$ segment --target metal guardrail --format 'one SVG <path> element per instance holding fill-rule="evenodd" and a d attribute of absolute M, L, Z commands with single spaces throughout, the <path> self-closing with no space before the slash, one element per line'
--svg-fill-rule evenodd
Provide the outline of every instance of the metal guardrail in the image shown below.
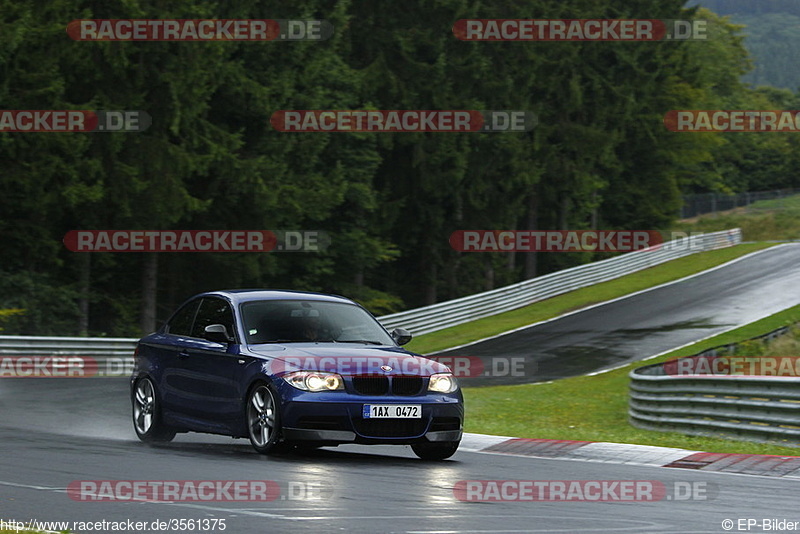
<path fill-rule="evenodd" d="M 728 374 L 694 374 L 682 376 L 676 372 L 669 373 L 664 367 L 673 363 L 663 362 L 635 369 L 630 373 L 629 400 L 629 421 L 633 426 L 649 430 L 727 437 L 750 441 L 773 442 L 791 446 L 800 446 L 800 376 L 744 376 Z M 696 361 L 702 357 L 711 361 L 737 352 L 737 344 L 732 344 L 707 350 L 696 355 L 687 357 Z M 756 339 L 770 339 L 786 333 L 788 328 L 784 327 Z M 711 370 L 718 366 L 708 365 Z"/>
<path fill-rule="evenodd" d="M 525 306 L 554 296 L 626 275 L 668 261 L 698 252 L 716 249 L 741 243 L 741 230 L 737 228 L 723 231 L 674 240 L 652 248 L 628 253 L 608 259 L 559 271 L 504 287 L 424 307 L 379 317 L 379 321 L 389 330 L 399 327 L 406 328 L 415 335 L 421 335 Z"/>
<path fill-rule="evenodd" d="M 741 232 L 738 228 L 714 233 L 694 236 L 669 242 L 653 248 L 629 253 L 609 259 L 571 268 L 494 290 L 377 318 L 388 330 L 404 326 L 417 336 L 517 308 L 570 291 L 615 278 L 693 253 L 729 246 L 741 242 Z M 67 355 L 90 356 L 99 361 L 107 357 L 131 358 L 137 340 L 133 338 L 30 337 L 26 336 L 0 336 L 0 356 L 56 356 Z"/>
<path fill-rule="evenodd" d="M 129 377 L 134 369 L 133 353 L 138 340 L 133 338 L 47 337 L 31 336 L 0 336 L 0 377 L 49 376 L 84 376 Z"/>
<path fill-rule="evenodd" d="M 96 357 L 115 356 L 131 357 L 137 342 L 137 338 L 69 337 L 10 336 L 0 336 L 0 356 L 68 356 L 75 355 Z"/>

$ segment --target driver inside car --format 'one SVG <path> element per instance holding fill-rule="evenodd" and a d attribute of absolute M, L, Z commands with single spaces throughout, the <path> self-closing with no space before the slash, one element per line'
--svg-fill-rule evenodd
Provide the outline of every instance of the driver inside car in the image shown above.
<path fill-rule="evenodd" d="M 305 317 L 303 321 L 301 332 L 303 340 L 308 341 L 319 341 L 322 337 L 322 325 L 319 317 Z"/>

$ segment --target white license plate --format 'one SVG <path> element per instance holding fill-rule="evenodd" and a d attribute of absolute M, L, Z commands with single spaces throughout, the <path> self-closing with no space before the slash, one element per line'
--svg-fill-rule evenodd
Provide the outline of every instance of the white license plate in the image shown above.
<path fill-rule="evenodd" d="M 421 405 L 386 405 L 364 404 L 362 414 L 364 419 L 383 418 L 414 419 L 421 418 Z"/>

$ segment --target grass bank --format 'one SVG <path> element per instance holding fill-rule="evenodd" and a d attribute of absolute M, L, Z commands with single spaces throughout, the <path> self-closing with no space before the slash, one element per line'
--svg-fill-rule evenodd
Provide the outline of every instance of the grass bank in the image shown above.
<path fill-rule="evenodd" d="M 710 214 L 677 222 L 673 230 L 687 232 L 700 232 L 705 233 L 738 227 L 742 229 L 744 241 L 792 240 L 800 238 L 800 195 L 780 199 L 760 201 L 747 206 L 714 214 Z"/>

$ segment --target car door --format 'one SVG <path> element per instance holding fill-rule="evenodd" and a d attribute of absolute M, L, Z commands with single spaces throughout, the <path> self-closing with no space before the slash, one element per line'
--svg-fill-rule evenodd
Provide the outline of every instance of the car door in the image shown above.
<path fill-rule="evenodd" d="M 140 346 L 139 356 L 148 359 L 148 371 L 156 383 L 156 387 L 161 394 L 165 421 L 169 424 L 181 423 L 182 409 L 183 404 L 180 390 L 176 390 L 172 372 L 178 364 L 178 354 L 184 351 L 191 334 L 193 323 L 201 302 L 201 298 L 196 298 L 183 305 L 167 322 L 163 330 L 150 338 L 146 346 Z"/>
<path fill-rule="evenodd" d="M 190 335 L 180 341 L 180 348 L 168 382 L 176 393 L 180 404 L 180 410 L 191 427 L 206 431 L 227 433 L 242 413 L 241 403 L 240 380 L 244 360 L 239 357 L 238 333 L 234 323 L 234 317 L 231 305 L 227 300 L 219 297 L 205 296 L 202 300 L 194 320 Z M 205 339 L 205 327 L 214 324 L 223 324 L 232 338 L 232 343 L 226 344 Z"/>

